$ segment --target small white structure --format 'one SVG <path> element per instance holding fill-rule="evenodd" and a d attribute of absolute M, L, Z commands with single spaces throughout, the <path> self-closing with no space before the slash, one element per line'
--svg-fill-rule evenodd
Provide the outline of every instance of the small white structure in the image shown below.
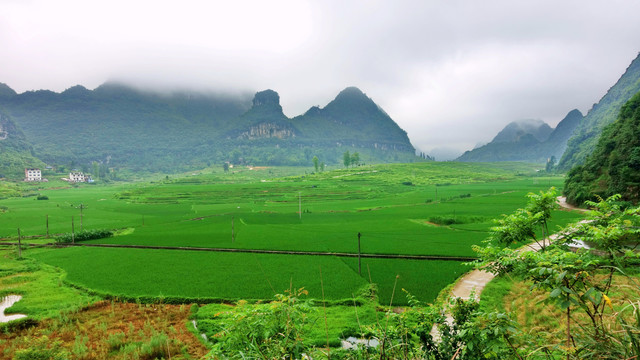
<path fill-rule="evenodd" d="M 74 182 L 76 183 L 81 182 L 85 182 L 86 180 L 85 176 L 83 172 L 70 172 L 69 175 L 69 182 Z"/>
<path fill-rule="evenodd" d="M 40 169 L 32 168 L 30 169 L 25 169 L 25 181 L 42 181 L 42 174 Z"/>

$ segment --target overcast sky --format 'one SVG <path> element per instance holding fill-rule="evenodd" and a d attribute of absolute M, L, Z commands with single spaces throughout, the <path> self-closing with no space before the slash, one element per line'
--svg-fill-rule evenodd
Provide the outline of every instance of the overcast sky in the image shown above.
<path fill-rule="evenodd" d="M 354 1 L 344 0 L 291 1 L 119 0 L 97 1 L 77 0 L 0 0 L 0 80 L 19 92 L 47 89 L 59 92 L 78 84 L 92 89 L 109 80 L 124 81 L 149 87 L 257 91 L 269 88 L 278 91 L 286 116 L 295 117 L 315 105 L 326 106 L 345 86 L 357 86 L 383 108 L 407 132 L 414 146 L 428 153 L 435 148 L 451 148 L 461 152 L 493 138 L 510 121 L 527 118 L 541 119 L 554 126 L 574 107 L 586 113 L 618 79 L 640 50 L 640 0 L 537 1 L 489 0 Z"/>

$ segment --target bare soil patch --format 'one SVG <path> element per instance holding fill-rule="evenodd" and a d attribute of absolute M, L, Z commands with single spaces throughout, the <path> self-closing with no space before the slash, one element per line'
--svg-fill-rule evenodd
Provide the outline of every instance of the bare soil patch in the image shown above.
<path fill-rule="evenodd" d="M 193 358 L 202 358 L 208 351 L 196 336 L 188 330 L 186 325 L 190 311 L 190 305 L 133 304 L 103 301 L 75 313 L 63 315 L 59 318 L 44 320 L 34 327 L 7 334 L 0 334 L 0 357 L 12 358 L 18 350 L 30 348 L 39 343 L 46 337 L 46 346 L 50 348 L 56 343 L 73 358 L 101 359 L 162 358 L 180 359 Z"/>

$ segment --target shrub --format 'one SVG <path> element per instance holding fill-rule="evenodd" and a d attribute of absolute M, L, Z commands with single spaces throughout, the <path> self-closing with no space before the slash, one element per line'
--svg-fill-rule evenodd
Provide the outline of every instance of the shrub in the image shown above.
<path fill-rule="evenodd" d="M 57 242 L 62 243 L 70 243 L 73 241 L 77 242 L 82 241 L 105 238 L 113 236 L 113 231 L 105 229 L 96 229 L 94 230 L 86 230 L 75 233 L 76 234 L 68 233 L 64 234 L 56 238 Z"/>
<path fill-rule="evenodd" d="M 48 196 L 44 195 L 38 195 L 37 198 L 37 200 L 49 200 Z"/>

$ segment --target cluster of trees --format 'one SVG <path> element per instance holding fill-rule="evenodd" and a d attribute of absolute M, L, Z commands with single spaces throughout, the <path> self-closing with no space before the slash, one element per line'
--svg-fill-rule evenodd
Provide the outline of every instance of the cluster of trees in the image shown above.
<path fill-rule="evenodd" d="M 351 166 L 357 166 L 361 165 L 359 152 L 355 152 L 351 154 L 350 153 L 349 151 L 345 151 L 343 154 L 343 163 L 346 168 L 350 167 Z"/>
<path fill-rule="evenodd" d="M 322 172 L 325 170 L 326 166 L 324 162 L 320 162 L 319 158 L 316 156 L 314 156 L 312 160 L 316 174 L 318 172 Z"/>

